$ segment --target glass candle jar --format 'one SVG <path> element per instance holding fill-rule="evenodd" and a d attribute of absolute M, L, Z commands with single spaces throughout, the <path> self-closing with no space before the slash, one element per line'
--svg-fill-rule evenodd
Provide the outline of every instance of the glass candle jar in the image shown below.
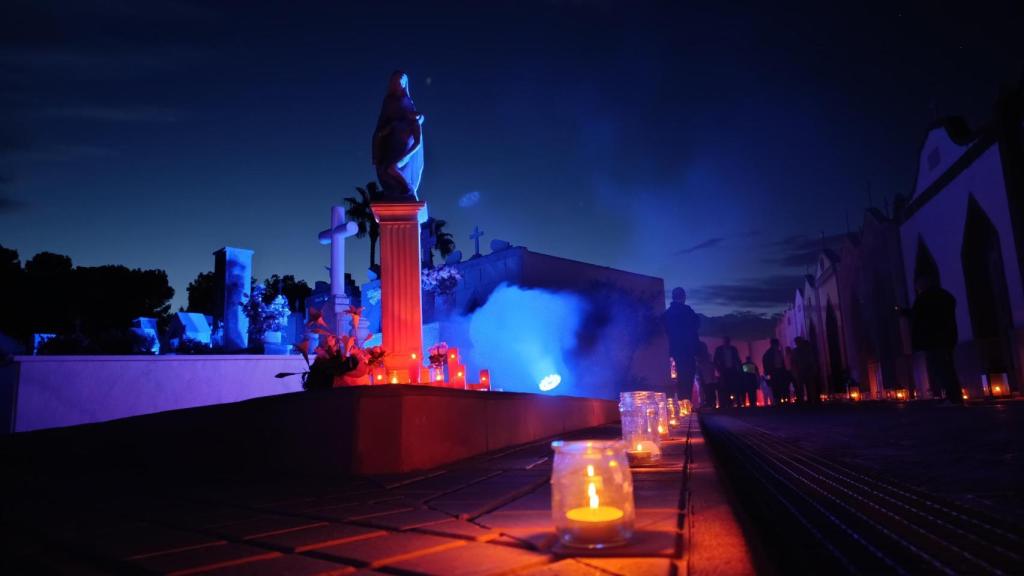
<path fill-rule="evenodd" d="M 625 544 L 633 534 L 635 513 L 632 480 L 622 441 L 556 441 L 552 443 L 554 456 L 551 480 L 552 490 L 552 517 L 556 532 L 561 543 L 568 546 L 591 548 L 602 548 Z"/>
<path fill-rule="evenodd" d="M 667 438 L 670 432 L 668 408 L 668 400 L 666 394 L 661 392 L 655 392 L 654 396 L 657 409 L 657 421 L 656 428 L 658 433 L 661 438 Z"/>
<path fill-rule="evenodd" d="M 626 446 L 626 454 L 631 465 L 643 465 L 652 464 L 660 460 L 661 455 L 660 442 L 661 437 L 658 431 L 658 407 L 653 393 L 645 391 L 621 392 L 619 406 L 623 440 Z"/>

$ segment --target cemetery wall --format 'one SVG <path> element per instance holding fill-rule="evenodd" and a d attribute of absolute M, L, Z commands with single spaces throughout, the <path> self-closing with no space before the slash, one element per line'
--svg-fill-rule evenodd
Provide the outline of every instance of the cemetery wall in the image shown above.
<path fill-rule="evenodd" d="M 3 411 L 3 431 L 26 431 L 98 422 L 177 409 L 226 403 L 302 390 L 300 377 L 277 379 L 274 375 L 280 372 L 301 372 L 307 368 L 301 356 L 221 355 L 198 355 L 193 356 L 17 356 L 11 365 L 0 372 L 0 388 L 12 409 Z"/>

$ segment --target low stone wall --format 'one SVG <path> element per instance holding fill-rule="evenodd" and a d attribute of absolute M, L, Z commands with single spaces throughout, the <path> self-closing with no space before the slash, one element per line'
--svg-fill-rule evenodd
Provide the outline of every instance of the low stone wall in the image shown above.
<path fill-rule="evenodd" d="M 388 474 L 431 468 L 479 454 L 616 421 L 619 412 L 616 403 L 600 399 L 520 393 L 466 391 L 422 386 L 374 386 L 355 389 L 357 406 L 353 416 L 354 449 L 353 470 L 361 474 Z"/>
<path fill-rule="evenodd" d="M 352 387 L 285 394 L 232 403 L 171 411 L 94 424 L 10 435 L 0 442 L 0 456 L 13 463 L 34 461 L 42 454 L 62 468 L 130 465 L 170 476 L 253 474 L 262 478 L 316 476 L 384 475 L 434 468 L 479 454 L 618 420 L 617 404 L 606 400 L 533 394 L 471 391 L 406 385 L 356 386 Z"/>
<path fill-rule="evenodd" d="M 302 390 L 300 377 L 277 379 L 274 375 L 281 372 L 301 372 L 307 368 L 301 356 L 229 355 L 139 356 L 17 356 L 13 363 L 0 369 L 0 409 L 0 431 L 18 432 L 98 422 L 177 409 L 233 402 Z"/>

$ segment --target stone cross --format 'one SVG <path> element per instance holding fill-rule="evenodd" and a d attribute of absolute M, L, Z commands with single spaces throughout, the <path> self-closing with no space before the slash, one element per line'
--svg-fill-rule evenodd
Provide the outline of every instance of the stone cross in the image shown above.
<path fill-rule="evenodd" d="M 480 257 L 480 239 L 484 234 L 484 232 L 480 230 L 478 226 L 475 226 L 473 231 L 470 236 L 470 239 L 474 240 L 475 244 L 475 252 L 474 257 Z"/>
<path fill-rule="evenodd" d="M 346 220 L 345 210 L 343 206 L 333 206 L 331 216 L 331 227 L 319 233 L 318 238 L 321 245 L 331 244 L 331 264 L 330 269 L 332 310 L 333 314 L 332 323 L 336 334 L 347 334 L 349 327 L 344 324 L 347 309 L 350 303 L 345 293 L 345 253 L 344 240 L 359 233 L 357 223 Z"/>

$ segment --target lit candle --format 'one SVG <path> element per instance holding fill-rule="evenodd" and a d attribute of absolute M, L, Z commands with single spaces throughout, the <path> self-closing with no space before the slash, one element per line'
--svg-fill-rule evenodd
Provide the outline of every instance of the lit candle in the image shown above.
<path fill-rule="evenodd" d="M 552 497 L 552 519 L 559 541 L 568 546 L 587 548 L 602 548 L 624 544 L 632 536 L 635 518 L 632 478 L 621 441 L 584 440 L 573 442 L 557 441 L 551 444 L 555 452 L 551 477 Z"/>
<path fill-rule="evenodd" d="M 568 530 L 575 542 L 602 544 L 619 541 L 622 537 L 622 523 L 624 516 L 624 511 L 618 507 L 601 505 L 597 487 L 601 479 L 595 476 L 594 465 L 587 465 L 586 470 L 588 478 L 586 485 L 588 506 L 569 509 L 565 514 L 568 521 Z"/>
<path fill-rule="evenodd" d="M 633 445 L 631 449 L 626 451 L 627 457 L 631 465 L 647 465 L 654 461 L 656 456 L 660 456 L 660 449 L 655 442 L 647 440 L 642 440 Z"/>

